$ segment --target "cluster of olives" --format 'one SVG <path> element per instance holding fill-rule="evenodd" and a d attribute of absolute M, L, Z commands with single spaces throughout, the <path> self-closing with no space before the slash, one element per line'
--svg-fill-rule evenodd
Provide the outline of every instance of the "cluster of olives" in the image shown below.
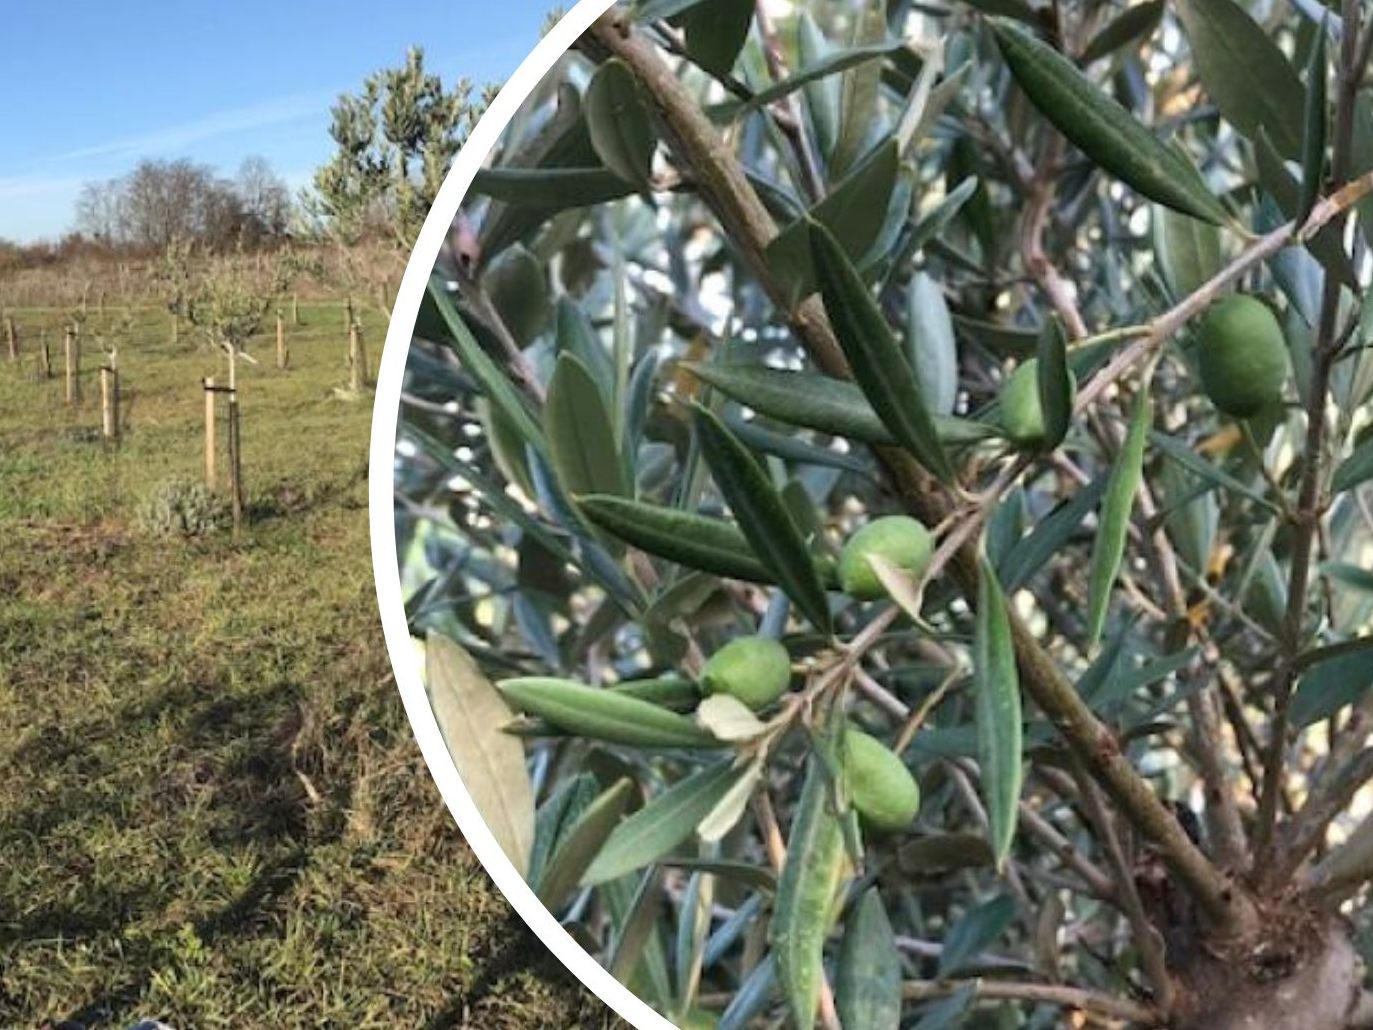
<path fill-rule="evenodd" d="M 1238 419 L 1249 419 L 1281 402 L 1289 370 L 1289 359 L 1282 329 L 1270 308 L 1258 298 L 1243 294 L 1233 294 L 1211 305 L 1198 327 L 1196 355 L 1202 389 L 1218 410 Z M 1030 359 L 1020 364 L 1008 378 L 1000 393 L 1001 427 L 1007 438 L 1020 449 L 1037 450 L 1045 440 L 1045 425 L 1038 387 L 1038 359 Z"/>
<path fill-rule="evenodd" d="M 897 831 L 909 826 L 920 808 L 920 786 L 899 756 L 882 742 L 858 729 L 847 728 L 838 746 L 843 782 L 853 807 L 872 830 Z M 909 516 L 892 516 L 874 519 L 851 536 L 842 551 L 838 566 L 840 585 L 845 592 L 857 600 L 875 600 L 887 595 L 868 559 L 877 555 L 896 568 L 916 576 L 928 565 L 932 550 L 931 535 L 924 525 Z M 706 695 L 728 694 L 756 711 L 775 703 L 788 689 L 792 667 L 787 650 L 778 640 L 754 635 L 736 638 L 714 652 L 702 669 L 701 688 Z"/>

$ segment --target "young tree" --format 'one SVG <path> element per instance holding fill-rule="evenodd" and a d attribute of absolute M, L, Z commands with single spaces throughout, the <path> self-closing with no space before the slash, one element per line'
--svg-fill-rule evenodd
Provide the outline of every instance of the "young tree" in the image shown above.
<path fill-rule="evenodd" d="M 1373 632 L 1370 404 L 1373 310 L 1365 301 L 1373 220 L 1373 13 L 1360 0 L 1276 7 L 1221 0 L 817 4 L 775 21 L 768 5 L 700 0 L 612 9 L 533 97 L 476 181 L 447 260 L 463 290 L 487 294 L 518 348 L 435 284 L 415 330 L 395 491 L 413 629 L 428 636 L 429 687 L 451 754 L 499 841 L 539 894 L 637 993 L 684 1026 L 1088 1026 L 1333 1029 L 1373 1025 L 1365 967 L 1373 857 Z"/>
<path fill-rule="evenodd" d="M 339 276 L 350 297 L 379 276 L 383 283 L 399 271 L 455 155 L 488 102 L 490 89 L 474 100 L 472 83 L 463 78 L 449 91 L 438 75 L 426 70 L 423 49 L 412 46 L 402 66 L 381 70 L 366 78 L 359 93 L 341 95 L 333 108 L 330 132 L 337 148 L 331 159 L 317 171 L 306 204 L 324 233 L 337 244 Z M 358 245 L 367 237 L 379 237 L 390 246 L 379 270 L 359 252 Z M 383 307 L 389 312 L 389 299 L 383 298 Z"/>

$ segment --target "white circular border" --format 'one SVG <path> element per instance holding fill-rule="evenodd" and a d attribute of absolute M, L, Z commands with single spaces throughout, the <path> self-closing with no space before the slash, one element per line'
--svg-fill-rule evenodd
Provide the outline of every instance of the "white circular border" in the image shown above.
<path fill-rule="evenodd" d="M 421 229 L 398 292 L 381 359 L 372 422 L 369 473 L 369 511 L 373 566 L 385 640 L 409 721 L 436 786 L 476 856 L 520 916 L 551 951 L 594 994 L 638 1030 L 676 1030 L 673 1024 L 646 1004 L 583 949 L 541 903 L 494 838 L 468 793 L 446 748 L 426 694 L 418 655 L 411 641 L 401 590 L 394 517 L 394 463 L 403 373 L 420 304 L 445 236 L 477 171 L 508 124 L 548 70 L 615 0 L 581 0 L 543 37 L 496 96 L 456 158 Z"/>

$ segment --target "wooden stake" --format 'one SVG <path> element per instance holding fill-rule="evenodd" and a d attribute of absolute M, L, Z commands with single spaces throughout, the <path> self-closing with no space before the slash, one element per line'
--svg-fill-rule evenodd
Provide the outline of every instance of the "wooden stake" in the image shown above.
<path fill-rule="evenodd" d="M 346 297 L 345 318 L 345 327 L 351 329 L 355 321 L 353 298 L 350 292 Z"/>
<path fill-rule="evenodd" d="M 288 366 L 289 356 L 286 344 L 283 316 L 279 307 L 276 313 L 276 365 L 279 370 L 285 370 Z"/>
<path fill-rule="evenodd" d="M 65 385 L 65 400 L 67 404 L 74 404 L 80 401 L 79 358 L 79 352 L 75 334 L 71 327 L 67 327 L 64 333 Z"/>
<path fill-rule="evenodd" d="M 108 441 L 117 442 L 119 438 L 118 409 L 118 374 L 116 368 L 109 366 L 102 366 L 99 371 L 100 377 L 102 416 L 102 435 Z"/>
<path fill-rule="evenodd" d="M 177 345 L 179 342 L 180 329 L 179 322 L 179 315 L 174 310 L 171 314 L 171 342 L 173 346 Z"/>
<path fill-rule="evenodd" d="M 241 536 L 244 517 L 241 453 L 240 414 L 236 390 L 230 390 L 228 398 L 229 426 L 228 424 L 231 489 L 231 504 L 234 538 Z"/>
<path fill-rule="evenodd" d="M 46 328 L 40 331 L 40 340 L 38 358 L 40 376 L 44 379 L 50 379 L 52 375 L 52 365 L 49 344 L 46 337 Z"/>
<path fill-rule="evenodd" d="M 350 389 L 356 393 L 360 393 L 364 387 L 365 377 L 364 359 L 362 353 L 360 337 L 356 323 L 352 323 L 349 328 L 349 353 L 348 360 L 350 375 Z"/>
<path fill-rule="evenodd" d="M 291 304 L 291 316 L 292 324 L 296 326 L 300 325 L 298 293 L 293 292 Z"/>
<path fill-rule="evenodd" d="M 213 492 L 217 490 L 217 472 L 216 465 L 217 455 L 216 400 L 217 396 L 214 377 L 210 377 L 203 380 L 205 412 L 205 482 L 208 489 Z"/>
<path fill-rule="evenodd" d="M 17 330 L 14 317 L 11 315 L 6 317 L 5 327 L 9 358 L 10 362 L 17 362 L 20 357 L 19 343 Z"/>

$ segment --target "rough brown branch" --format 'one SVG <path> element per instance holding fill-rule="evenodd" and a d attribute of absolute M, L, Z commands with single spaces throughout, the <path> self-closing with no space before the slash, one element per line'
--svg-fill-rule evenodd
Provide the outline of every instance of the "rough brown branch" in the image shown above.
<path fill-rule="evenodd" d="M 1016 1001 L 1054 1005 L 1072 1011 L 1136 1023 L 1145 1026 L 1157 1025 L 1159 1018 L 1157 1010 L 1124 999 L 1084 989 L 1061 985 L 1000 980 L 979 979 L 967 981 L 909 981 L 903 984 L 903 996 L 906 1000 L 921 1001 L 946 997 L 971 986 L 974 999 L 990 1001 Z"/>

